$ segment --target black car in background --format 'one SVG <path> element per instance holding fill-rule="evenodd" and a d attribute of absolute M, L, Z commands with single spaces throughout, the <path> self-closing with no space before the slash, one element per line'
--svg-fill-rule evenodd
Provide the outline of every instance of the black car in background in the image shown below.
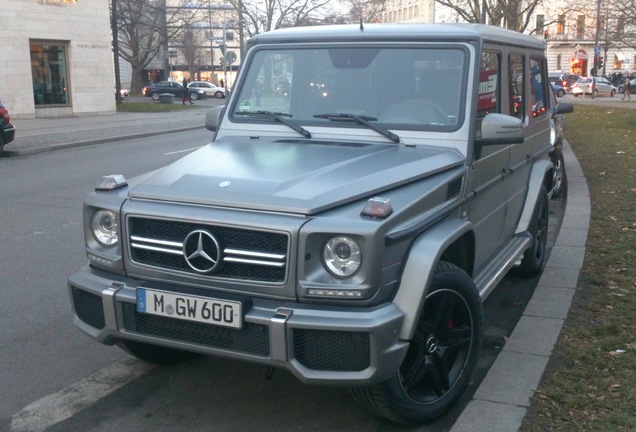
<path fill-rule="evenodd" d="M 0 99 L 0 156 L 3 151 L 4 145 L 14 140 L 15 134 L 15 127 L 11 122 L 10 116 L 8 110 Z"/>
<path fill-rule="evenodd" d="M 159 95 L 164 94 L 171 94 L 176 97 L 183 97 L 184 92 L 186 91 L 182 85 L 173 81 L 162 81 L 143 87 L 142 92 L 144 96 L 150 97 L 154 100 L 159 100 Z M 192 100 L 202 99 L 206 96 L 206 92 L 202 89 L 189 89 L 190 95 Z"/>

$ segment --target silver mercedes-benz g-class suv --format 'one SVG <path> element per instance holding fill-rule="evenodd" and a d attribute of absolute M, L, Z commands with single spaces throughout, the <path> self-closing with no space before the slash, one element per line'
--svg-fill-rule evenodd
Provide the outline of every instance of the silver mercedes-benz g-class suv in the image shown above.
<path fill-rule="evenodd" d="M 167 167 L 127 181 L 120 175 L 106 176 L 84 203 L 84 229 L 88 264 L 68 279 L 75 325 L 103 344 L 116 344 L 135 357 L 154 363 L 173 363 L 200 353 L 241 359 L 288 370 L 305 383 L 347 385 L 359 402 L 386 418 L 405 424 L 419 424 L 443 414 L 463 393 L 475 366 L 483 336 L 482 302 L 510 269 L 529 276 L 540 273 L 545 262 L 549 196 L 554 172 L 550 157 L 550 116 L 569 110 L 566 103 L 556 110 L 550 104 L 544 43 L 536 38 L 494 27 L 466 24 L 367 24 L 286 29 L 258 35 L 248 43 L 245 57 L 228 103 L 207 113 L 206 127 L 215 132 L 211 143 Z"/>

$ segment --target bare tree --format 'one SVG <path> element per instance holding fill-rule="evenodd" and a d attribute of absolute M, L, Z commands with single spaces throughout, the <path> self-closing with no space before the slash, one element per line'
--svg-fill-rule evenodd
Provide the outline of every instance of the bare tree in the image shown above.
<path fill-rule="evenodd" d="M 188 3 L 183 0 L 184 8 L 166 8 L 166 0 L 115 0 L 117 4 L 117 16 L 112 18 L 116 20 L 119 46 L 119 56 L 131 64 L 132 74 L 131 91 L 137 92 L 141 91 L 142 83 L 142 72 L 155 57 L 162 54 L 162 49 L 170 39 L 177 39 L 187 30 L 189 25 L 196 19 L 196 11 L 184 6 Z"/>
<path fill-rule="evenodd" d="M 537 6 L 542 3 L 542 0 L 434 0 L 439 4 L 452 9 L 458 17 L 460 21 L 475 23 L 487 23 L 521 32 L 526 31 L 531 24 L 530 20 L 534 17 L 534 12 Z"/>
<path fill-rule="evenodd" d="M 242 22 L 245 34 L 249 37 L 268 31 L 281 28 L 321 24 L 327 22 L 333 22 L 338 14 L 334 14 L 332 0 L 327 0 L 228 0 L 238 12 L 239 18 Z"/>

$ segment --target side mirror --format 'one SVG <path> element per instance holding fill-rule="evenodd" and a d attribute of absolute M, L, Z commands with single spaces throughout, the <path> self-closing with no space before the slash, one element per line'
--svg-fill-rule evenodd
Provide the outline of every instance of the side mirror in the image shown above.
<path fill-rule="evenodd" d="M 564 102 L 559 102 L 556 110 L 553 115 L 560 114 L 572 113 L 574 111 L 574 107 L 572 103 Z"/>
<path fill-rule="evenodd" d="M 524 138 L 522 125 L 522 121 L 515 117 L 503 114 L 491 113 L 482 118 L 481 124 L 477 129 L 477 136 L 475 140 L 476 144 L 483 146 L 488 145 L 519 144 L 524 142 Z"/>
<path fill-rule="evenodd" d="M 226 106 L 222 105 L 213 108 L 209 110 L 206 114 L 205 121 L 205 128 L 211 131 L 216 132 L 220 124 L 223 112 Z"/>

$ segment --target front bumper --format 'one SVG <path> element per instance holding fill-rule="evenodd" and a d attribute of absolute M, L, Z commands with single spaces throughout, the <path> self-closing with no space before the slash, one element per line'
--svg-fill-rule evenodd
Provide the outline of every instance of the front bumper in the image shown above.
<path fill-rule="evenodd" d="M 239 330 L 177 319 L 144 314 L 136 311 L 136 290 L 143 284 L 139 281 L 117 276 L 85 266 L 69 278 L 68 283 L 76 326 L 100 342 L 111 345 L 122 339 L 127 339 L 205 354 L 246 360 L 270 366 L 288 369 L 302 381 L 308 383 L 354 385 L 367 385 L 388 379 L 396 372 L 406 353 L 408 343 L 398 338 L 404 315 L 391 303 L 364 309 L 307 305 L 296 302 L 251 298 L 251 307 L 245 312 L 243 329 Z M 162 290 L 170 288 L 162 284 Z"/>

